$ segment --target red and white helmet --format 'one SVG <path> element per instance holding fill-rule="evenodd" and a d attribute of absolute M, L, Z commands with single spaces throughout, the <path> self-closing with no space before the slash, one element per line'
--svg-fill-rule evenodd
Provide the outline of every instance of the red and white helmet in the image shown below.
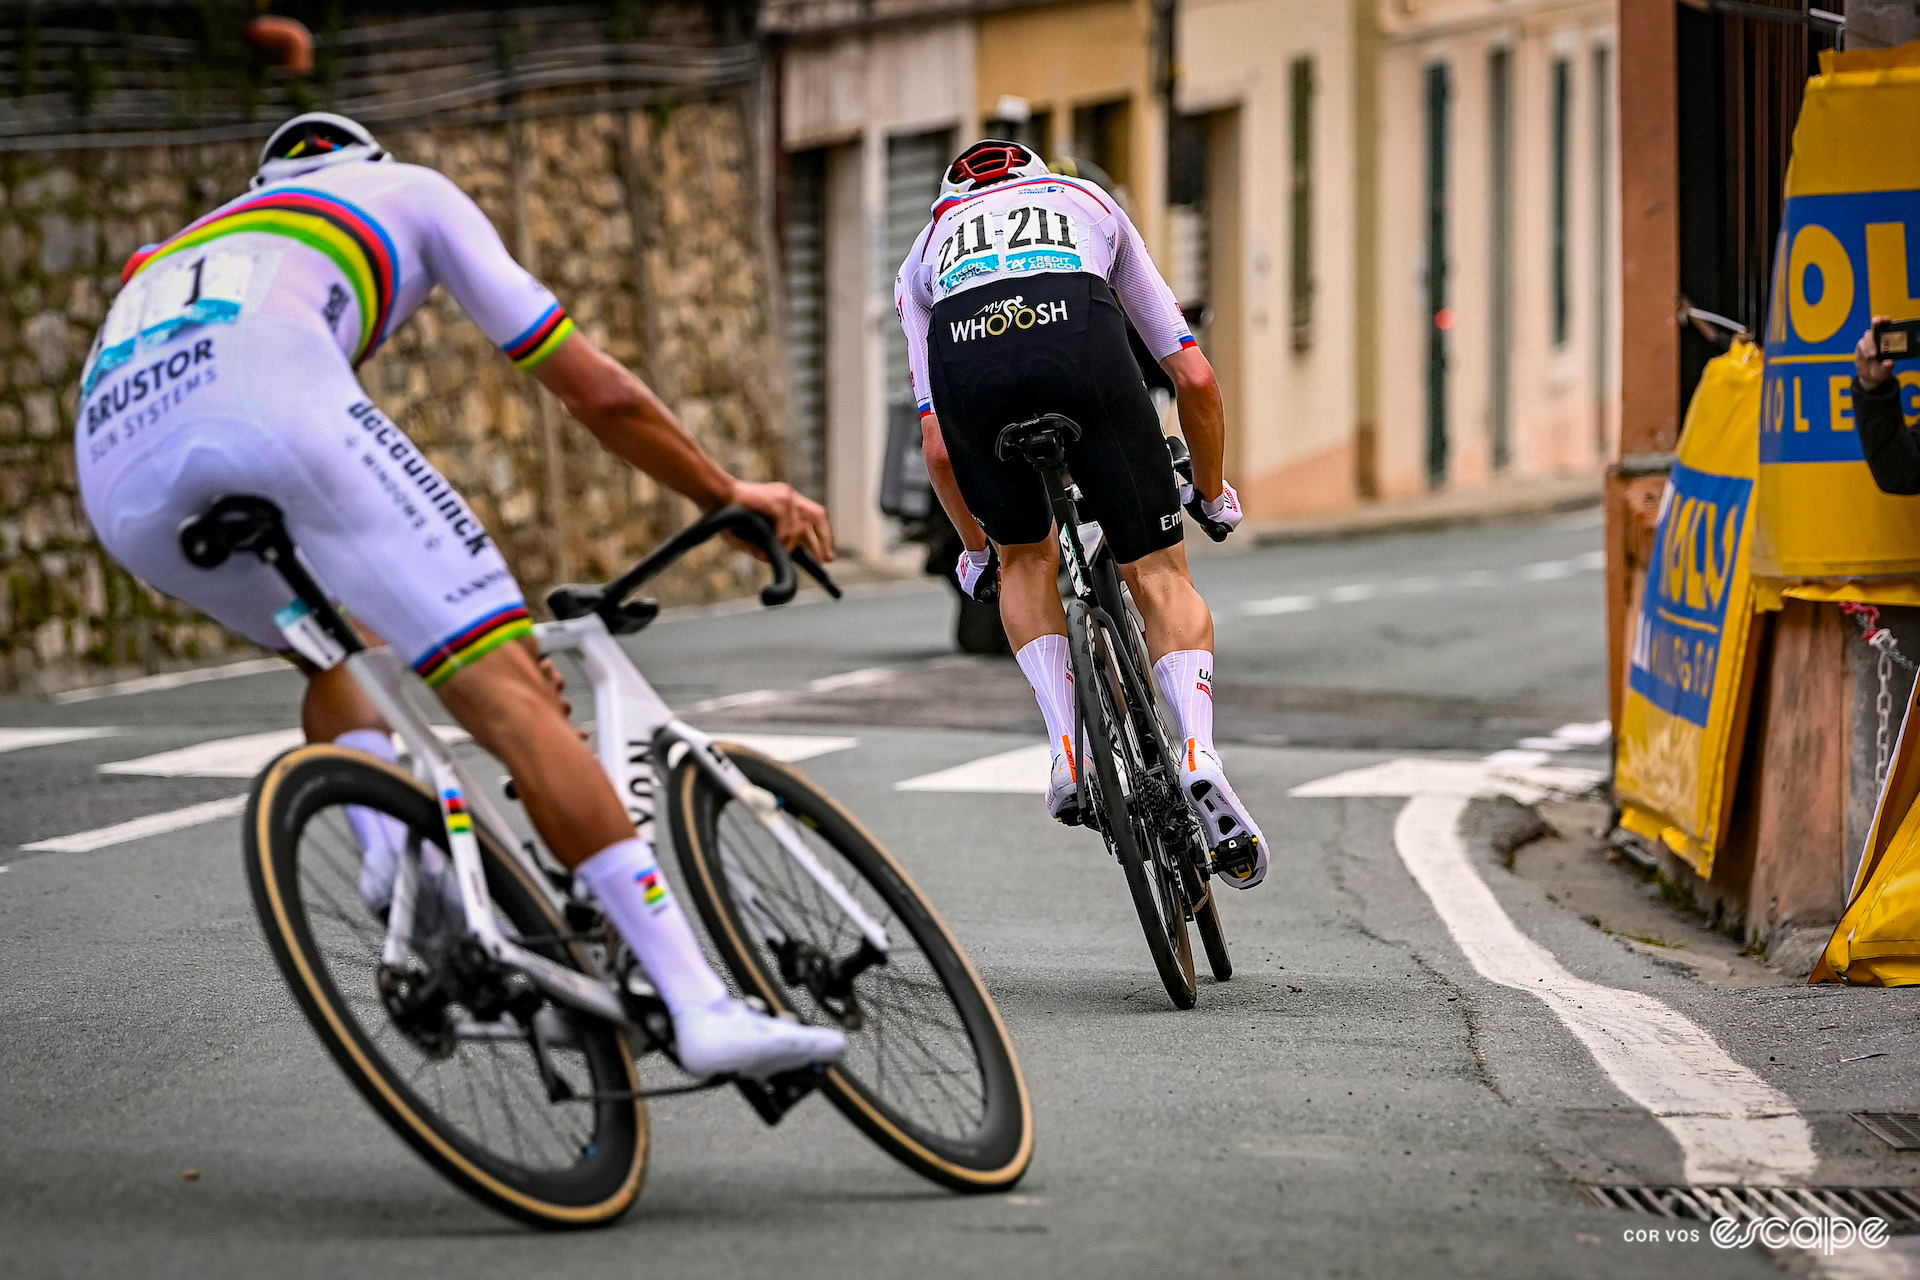
<path fill-rule="evenodd" d="M 1046 176 L 1049 171 L 1044 161 L 1028 147 L 1016 142 L 994 139 L 984 139 L 969 146 L 950 165 L 943 176 L 940 199 L 969 194 L 1008 179 Z"/>

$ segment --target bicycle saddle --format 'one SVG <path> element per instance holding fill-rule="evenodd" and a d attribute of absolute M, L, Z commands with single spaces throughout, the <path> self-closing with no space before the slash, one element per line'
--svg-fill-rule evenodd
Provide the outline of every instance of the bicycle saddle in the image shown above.
<path fill-rule="evenodd" d="M 1065 445 L 1078 440 L 1082 433 L 1081 427 L 1071 419 L 1059 414 L 1044 414 L 1032 419 L 1003 426 L 996 439 L 995 452 L 1001 460 L 1009 460 L 1017 453 L 1038 465 L 1055 464 L 1063 457 Z"/>
<path fill-rule="evenodd" d="M 182 552 L 190 563 L 202 569 L 213 569 L 224 563 L 235 550 L 253 551 L 272 541 L 283 541 L 285 537 L 281 511 L 272 501 L 252 495 L 230 495 L 217 500 L 202 514 L 183 523 L 178 534 Z"/>

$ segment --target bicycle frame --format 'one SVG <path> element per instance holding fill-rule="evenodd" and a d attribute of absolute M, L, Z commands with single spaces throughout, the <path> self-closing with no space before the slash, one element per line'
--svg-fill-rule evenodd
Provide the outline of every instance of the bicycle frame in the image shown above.
<path fill-rule="evenodd" d="M 714 782 L 752 811 L 780 846 L 855 924 L 869 945 L 884 956 L 891 948 L 887 933 L 818 860 L 768 794 L 752 784 L 716 747 L 713 739 L 675 716 L 618 645 L 599 616 L 588 616 L 536 626 L 534 636 L 543 656 L 571 655 L 584 670 L 594 695 L 596 755 L 642 836 L 658 844 L 655 817 L 655 781 L 686 751 Z M 416 775 L 433 787 L 440 802 L 468 928 L 485 953 L 498 963 L 521 972 L 557 1001 L 610 1021 L 635 1026 L 609 975 L 578 974 L 520 945 L 502 932 L 493 912 L 473 827 L 477 823 L 559 904 L 546 875 L 483 790 L 469 785 L 456 759 L 403 692 L 412 675 L 390 648 L 361 649 L 346 658 L 344 663 L 410 751 Z M 409 953 L 419 870 L 418 859 L 402 858 L 396 881 L 382 963 L 399 966 Z M 736 901 L 772 943 L 784 940 L 773 915 L 761 906 L 756 890 L 744 877 L 731 876 Z"/>

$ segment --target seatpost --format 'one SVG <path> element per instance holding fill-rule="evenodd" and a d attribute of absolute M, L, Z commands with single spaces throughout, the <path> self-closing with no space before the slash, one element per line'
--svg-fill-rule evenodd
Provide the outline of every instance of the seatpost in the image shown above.
<path fill-rule="evenodd" d="M 348 655 L 359 653 L 366 648 L 355 629 L 345 619 L 299 559 L 283 526 L 276 522 L 269 528 L 263 530 L 252 539 L 252 545 L 241 549 L 250 550 L 264 563 L 278 572 L 298 599 L 308 606 L 316 620 L 336 642 L 342 645 Z"/>

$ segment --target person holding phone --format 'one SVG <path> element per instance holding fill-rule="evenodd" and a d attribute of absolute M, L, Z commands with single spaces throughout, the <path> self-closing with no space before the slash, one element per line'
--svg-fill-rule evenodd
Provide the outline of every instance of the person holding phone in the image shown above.
<path fill-rule="evenodd" d="M 1880 490 L 1895 495 L 1920 495 L 1920 436 L 1908 425 L 1903 410 L 1900 380 L 1894 376 L 1894 354 L 1904 349 L 1920 355 L 1920 344 L 1913 339 L 1916 326 L 1909 322 L 1896 324 L 1884 316 L 1876 316 L 1856 346 L 1852 399 L 1863 455 Z"/>

